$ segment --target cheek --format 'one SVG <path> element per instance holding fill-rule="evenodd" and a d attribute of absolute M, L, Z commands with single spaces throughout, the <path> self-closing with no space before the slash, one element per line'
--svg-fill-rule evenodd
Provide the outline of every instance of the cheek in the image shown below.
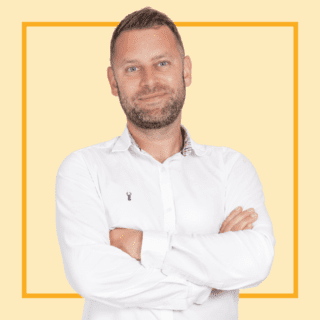
<path fill-rule="evenodd" d="M 136 92 L 135 87 L 131 84 L 129 85 L 128 83 L 124 83 L 120 86 L 121 96 L 127 99 L 134 99 Z"/>
<path fill-rule="evenodd" d="M 163 80 L 172 87 L 176 87 L 176 86 L 180 85 L 181 80 L 179 76 L 175 73 L 176 74 L 168 74 Z"/>
<path fill-rule="evenodd" d="M 170 83 L 170 84 L 174 83 L 174 77 L 172 76 L 168 76 L 166 80 L 168 80 L 166 81 Z"/>

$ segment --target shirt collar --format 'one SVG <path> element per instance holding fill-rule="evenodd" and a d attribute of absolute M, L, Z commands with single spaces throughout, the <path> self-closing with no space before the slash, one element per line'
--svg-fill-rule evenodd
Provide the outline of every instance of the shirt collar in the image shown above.
<path fill-rule="evenodd" d="M 181 129 L 184 139 L 184 145 L 182 151 L 181 149 L 181 154 L 184 156 L 190 155 L 193 150 L 197 156 L 202 156 L 205 154 L 207 149 L 205 145 L 200 145 L 193 141 L 189 134 L 187 129 L 181 124 Z M 117 140 L 115 144 L 112 149 L 112 152 L 124 151 L 128 150 L 129 147 L 135 145 L 141 152 L 141 150 L 130 133 L 126 124 L 125 128 L 122 134 Z"/>

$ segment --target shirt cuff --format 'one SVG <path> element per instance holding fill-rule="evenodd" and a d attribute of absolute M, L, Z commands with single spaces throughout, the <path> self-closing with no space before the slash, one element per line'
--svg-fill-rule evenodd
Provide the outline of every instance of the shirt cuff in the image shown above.
<path fill-rule="evenodd" d="M 188 297 L 195 299 L 194 301 L 196 301 L 193 303 L 201 305 L 202 304 L 208 299 L 211 294 L 212 288 L 206 286 L 202 286 L 191 283 L 193 282 L 188 282 L 190 289 L 189 294 L 191 295 Z"/>
<path fill-rule="evenodd" d="M 154 268 L 161 269 L 165 256 L 169 248 L 169 244 L 170 238 L 169 234 L 167 232 L 159 231 L 143 231 L 143 237 L 141 251 L 141 263 L 144 267 L 149 268 Z"/>

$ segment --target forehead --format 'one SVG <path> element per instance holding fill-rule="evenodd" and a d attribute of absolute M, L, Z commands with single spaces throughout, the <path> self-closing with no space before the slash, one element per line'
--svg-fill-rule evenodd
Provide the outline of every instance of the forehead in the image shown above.
<path fill-rule="evenodd" d="M 134 59 L 147 61 L 158 56 L 164 55 L 171 56 L 174 58 L 179 55 L 176 38 L 171 30 L 166 26 L 162 26 L 156 29 L 152 28 L 148 29 L 124 31 L 117 39 L 115 47 L 115 62 L 119 65 L 123 64 L 125 61 Z"/>

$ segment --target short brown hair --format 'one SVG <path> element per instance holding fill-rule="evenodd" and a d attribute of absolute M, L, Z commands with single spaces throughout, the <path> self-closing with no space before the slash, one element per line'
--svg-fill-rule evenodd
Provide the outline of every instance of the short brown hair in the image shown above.
<path fill-rule="evenodd" d="M 110 50 L 110 63 L 113 69 L 113 64 L 115 51 L 115 47 L 116 41 L 122 32 L 126 31 L 139 29 L 158 28 L 164 25 L 170 28 L 174 35 L 176 39 L 179 51 L 183 62 L 183 59 L 185 55 L 184 47 L 179 33 L 177 28 L 173 21 L 165 14 L 153 9 L 150 7 L 145 7 L 126 16 L 119 24 L 114 31 L 112 36 Z"/>

